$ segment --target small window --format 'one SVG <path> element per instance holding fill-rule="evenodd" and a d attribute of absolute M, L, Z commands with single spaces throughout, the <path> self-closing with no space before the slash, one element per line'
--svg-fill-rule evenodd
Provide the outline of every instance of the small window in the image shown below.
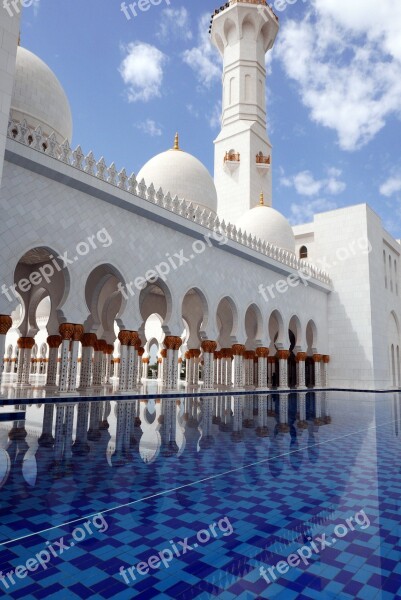
<path fill-rule="evenodd" d="M 387 279 L 387 267 L 386 254 L 384 249 L 383 251 L 383 255 L 384 267 L 385 283 L 385 287 L 386 289 L 388 288 Z"/>
<path fill-rule="evenodd" d="M 299 257 L 300 259 L 304 259 L 308 258 L 308 250 L 306 246 L 302 246 L 300 249 L 299 253 Z"/>

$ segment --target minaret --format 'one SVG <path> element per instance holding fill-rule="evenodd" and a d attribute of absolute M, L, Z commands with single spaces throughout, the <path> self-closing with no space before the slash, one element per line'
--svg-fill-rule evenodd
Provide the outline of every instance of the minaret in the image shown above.
<path fill-rule="evenodd" d="M 262 189 L 266 205 L 270 207 L 272 202 L 271 157 L 271 146 L 266 129 L 266 78 L 265 55 L 272 48 L 279 28 L 278 19 L 265 0 L 231 0 L 212 15 L 211 32 L 212 42 L 218 49 L 223 58 L 223 70 L 222 129 L 215 142 L 215 181 L 218 197 L 218 211 L 219 217 L 234 223 L 248 210 L 254 206 L 254 200 Z"/>

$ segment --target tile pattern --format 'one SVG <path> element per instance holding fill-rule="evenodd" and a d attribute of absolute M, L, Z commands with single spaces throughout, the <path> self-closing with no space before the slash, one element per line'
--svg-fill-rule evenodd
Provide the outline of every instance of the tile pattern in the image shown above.
<path fill-rule="evenodd" d="M 289 433 L 278 433 L 279 405 L 276 397 L 276 418 L 269 417 L 269 438 L 258 438 L 254 427 L 243 428 L 241 442 L 214 424 L 212 442 L 203 446 L 199 429 L 190 422 L 184 424 L 185 446 L 183 450 L 160 453 L 156 461 L 146 464 L 141 459 L 136 444 L 122 457 L 106 459 L 107 431 L 103 431 L 99 440 L 92 442 L 90 457 L 73 454 L 70 461 L 55 464 L 52 448 L 36 448 L 37 477 L 34 484 L 34 468 L 26 456 L 26 440 L 7 442 L 14 470 L 0 493 L 0 540 L 9 539 L 129 502 L 137 501 L 104 514 L 108 527 L 105 533 L 96 532 L 50 561 L 46 570 L 40 568 L 6 591 L 9 598 L 172 598 L 176 599 L 205 598 L 297 598 L 386 599 L 401 597 L 401 545 L 400 541 L 401 481 L 400 465 L 401 441 L 396 416 L 400 414 L 401 399 L 397 393 L 370 400 L 355 396 L 352 404 L 339 393 L 329 397 L 331 424 L 323 426 L 314 422 L 314 405 L 312 396 L 307 399 L 308 429 L 302 433 L 295 427 L 296 397 L 291 397 L 289 403 Z M 371 525 L 363 530 L 359 526 L 312 558 L 309 565 L 294 567 L 269 585 L 260 575 L 260 566 L 272 567 L 308 541 L 324 534 L 332 541 L 334 527 L 363 509 Z M 190 545 L 195 543 L 197 533 L 226 516 L 234 529 L 232 535 L 225 535 L 216 526 L 217 537 L 172 560 L 167 568 L 154 569 L 126 584 L 119 572 L 121 566 L 128 568 L 158 552 L 187 537 Z M 83 526 L 82 522 L 61 527 L 0 547 L 0 570 L 4 573 L 27 560 L 61 537 L 70 544 L 74 528 Z M 141 428 L 136 429 L 137 444 L 141 443 Z"/>

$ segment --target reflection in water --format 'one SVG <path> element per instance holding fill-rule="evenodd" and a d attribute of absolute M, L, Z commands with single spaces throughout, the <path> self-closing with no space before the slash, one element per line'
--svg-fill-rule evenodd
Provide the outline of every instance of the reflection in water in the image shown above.
<path fill-rule="evenodd" d="M 275 479 L 283 470 L 283 456 L 289 455 L 289 463 L 294 470 L 299 470 L 305 457 L 302 450 L 306 448 L 308 461 L 315 462 L 319 459 L 319 429 L 331 422 L 326 392 L 296 394 L 228 396 L 197 398 L 135 400 L 45 404 L 27 406 L 25 419 L 1 424 L 0 449 L 0 487 L 21 485 L 19 494 L 27 493 L 26 485 L 33 486 L 37 479 L 50 478 L 57 479 L 69 476 L 78 468 L 84 471 L 87 482 L 99 482 L 110 471 L 127 465 L 141 471 L 141 476 L 149 470 L 149 485 L 156 479 L 151 464 L 166 460 L 195 460 L 199 476 L 221 470 L 222 465 L 228 470 L 267 458 L 269 472 Z M 251 470 L 245 475 L 248 482 L 254 481 L 261 476 L 260 470 Z M 21 407 L 16 406 L 14 411 L 20 411 Z M 96 472 L 95 465 L 103 470 Z"/>

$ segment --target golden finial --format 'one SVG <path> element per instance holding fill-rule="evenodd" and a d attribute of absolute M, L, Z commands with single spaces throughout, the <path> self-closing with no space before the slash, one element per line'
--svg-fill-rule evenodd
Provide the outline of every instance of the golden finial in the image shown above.
<path fill-rule="evenodd" d="M 260 194 L 260 206 L 264 206 L 264 195 L 262 191 Z"/>
<path fill-rule="evenodd" d="M 178 131 L 175 136 L 174 144 L 174 148 L 172 149 L 176 150 L 180 150 L 179 143 L 179 136 Z"/>

